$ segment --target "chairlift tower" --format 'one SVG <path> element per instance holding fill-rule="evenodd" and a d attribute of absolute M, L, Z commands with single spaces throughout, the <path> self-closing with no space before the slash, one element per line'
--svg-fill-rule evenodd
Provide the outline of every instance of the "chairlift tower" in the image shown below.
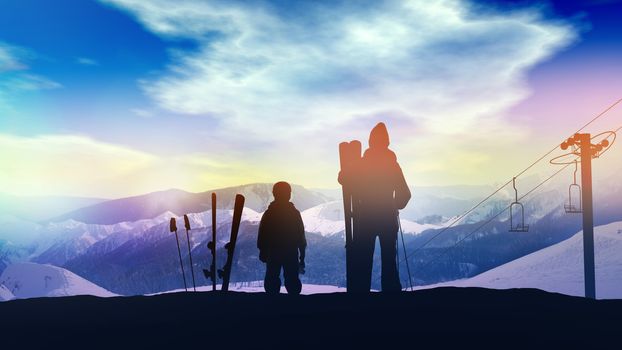
<path fill-rule="evenodd" d="M 592 175 L 591 162 L 593 154 L 591 139 L 589 133 L 585 134 L 579 134 L 575 135 L 578 139 L 581 161 L 582 204 L 583 214 L 583 234 L 584 256 L 584 267 L 585 297 L 595 299 L 595 280 L 594 235 L 593 209 L 592 186 Z"/>
<path fill-rule="evenodd" d="M 585 297 L 595 299 L 595 273 L 594 250 L 594 232 L 593 209 L 592 186 L 592 173 L 591 164 L 592 158 L 598 158 L 610 145 L 607 138 L 596 144 L 592 144 L 592 139 L 596 138 L 606 133 L 600 134 L 593 137 L 588 133 L 577 133 L 561 144 L 561 149 L 566 151 L 569 147 L 573 147 L 571 154 L 578 156 L 581 164 L 581 203 L 583 227 L 584 274 L 585 290 Z M 615 132 L 613 134 L 615 141 Z M 551 162 L 555 164 L 561 164 L 557 163 Z"/>

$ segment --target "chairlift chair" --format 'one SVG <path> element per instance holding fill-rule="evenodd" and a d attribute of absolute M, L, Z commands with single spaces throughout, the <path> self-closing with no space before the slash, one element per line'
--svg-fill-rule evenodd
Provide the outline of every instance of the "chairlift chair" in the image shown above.
<path fill-rule="evenodd" d="M 564 205 L 565 211 L 567 213 L 582 213 L 582 196 L 581 187 L 577 183 L 576 177 L 578 169 L 577 161 L 575 160 L 574 182 L 569 187 L 568 192 L 569 196 L 568 203 Z M 575 201 L 573 201 L 573 188 L 576 194 L 578 194 L 578 206 Z"/>
<path fill-rule="evenodd" d="M 509 232 L 529 232 L 529 225 L 525 225 L 524 208 L 523 204 L 518 201 L 518 195 L 515 182 L 516 178 L 514 176 L 513 181 L 513 186 L 515 193 L 515 200 L 510 206 L 510 227 Z M 518 210 L 520 211 L 520 220 L 517 221 L 516 226 L 514 223 L 514 219 Z"/>

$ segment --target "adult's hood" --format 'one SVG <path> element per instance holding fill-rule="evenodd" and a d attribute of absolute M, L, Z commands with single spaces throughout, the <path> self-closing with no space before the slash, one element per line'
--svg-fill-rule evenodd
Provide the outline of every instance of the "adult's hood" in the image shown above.
<path fill-rule="evenodd" d="M 369 148 L 388 148 L 390 143 L 389 136 L 385 123 L 380 122 L 371 130 L 369 140 Z"/>

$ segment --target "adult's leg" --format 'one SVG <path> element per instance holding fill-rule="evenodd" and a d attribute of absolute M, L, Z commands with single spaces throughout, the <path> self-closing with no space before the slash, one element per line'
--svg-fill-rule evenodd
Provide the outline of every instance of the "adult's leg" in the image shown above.
<path fill-rule="evenodd" d="M 290 259 L 283 264 L 284 282 L 288 294 L 292 294 L 296 295 L 300 294 L 302 288 L 302 284 L 299 278 L 299 268 L 297 259 Z"/>
<path fill-rule="evenodd" d="M 354 252 L 354 263 L 352 269 L 354 279 L 352 285 L 353 292 L 369 292 L 371 288 L 371 282 L 376 235 L 370 231 L 359 230 L 353 240 Z"/>
<path fill-rule="evenodd" d="M 281 264 L 274 262 L 268 262 L 266 265 L 266 270 L 264 282 L 264 288 L 267 294 L 278 294 L 280 291 L 281 283 L 280 276 Z"/>
<path fill-rule="evenodd" d="M 401 291 L 401 284 L 397 268 L 396 255 L 397 232 L 389 231 L 383 232 L 379 235 L 380 239 L 381 250 L 382 270 L 382 275 L 381 279 L 382 289 L 383 292 L 389 291 Z"/>

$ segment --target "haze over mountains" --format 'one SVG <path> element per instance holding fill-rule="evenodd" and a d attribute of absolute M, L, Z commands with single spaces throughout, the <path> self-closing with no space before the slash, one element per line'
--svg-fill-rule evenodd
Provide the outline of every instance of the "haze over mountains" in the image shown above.
<path fill-rule="evenodd" d="M 128 222 L 153 218 L 167 211 L 180 215 L 188 213 L 198 213 L 207 211 L 211 209 L 211 194 L 216 192 L 218 199 L 218 208 L 232 208 L 236 193 L 240 193 L 246 196 L 245 206 L 259 212 L 263 212 L 267 208 L 267 204 L 272 200 L 271 184 L 251 184 L 247 185 L 231 187 L 198 193 L 192 193 L 175 189 L 138 196 L 113 200 L 78 209 L 51 219 L 51 221 L 64 221 L 70 219 L 91 224 L 112 224 L 120 222 Z M 321 203 L 325 202 L 329 199 L 320 193 L 310 191 L 301 186 L 293 185 L 293 201 L 300 210 L 304 210 Z"/>
<path fill-rule="evenodd" d="M 206 267 L 211 256 L 206 246 L 211 230 L 210 191 L 199 193 L 170 190 L 140 196 L 99 202 L 38 223 L 5 214 L 0 227 L 0 273 L 13 263 L 31 262 L 62 267 L 113 293 L 126 295 L 155 293 L 183 287 L 174 235 L 168 231 L 168 219 L 188 213 L 191 221 L 191 246 L 198 284 L 207 284 L 200 270 Z M 532 225 L 529 233 L 507 233 L 507 212 L 473 234 L 482 222 L 507 205 L 510 193 L 503 192 L 445 231 L 423 249 L 417 250 L 456 216 L 484 197 L 491 188 L 486 186 L 457 186 L 445 188 L 413 188 L 413 202 L 400 214 L 408 252 L 418 251 L 409 260 L 417 286 L 471 277 L 571 237 L 580 229 L 580 217 L 562 212 L 566 194 L 564 187 L 557 186 L 535 193 L 525 202 L 526 220 Z M 308 270 L 302 281 L 308 284 L 345 286 L 345 255 L 343 233 L 343 213 L 339 190 L 308 190 L 300 186 L 294 186 L 293 201 L 302 212 L 309 244 L 307 255 Z M 256 237 L 260 215 L 272 199 L 271 184 L 250 184 L 213 191 L 218 194 L 218 266 L 222 266 L 224 256 L 222 247 L 229 239 L 232 201 L 235 193 L 242 193 L 247 197 L 232 276 L 233 281 L 254 281 L 263 279 L 264 266 L 257 258 Z M 609 186 L 611 190 L 595 193 L 596 221 L 598 225 L 622 220 L 620 186 Z M 180 231 L 183 257 L 189 279 L 189 267 L 184 232 Z M 403 286 L 407 285 L 406 269 L 403 262 L 400 269 Z M 379 271 L 379 261 L 376 255 L 374 271 Z M 378 289 L 379 278 L 374 278 L 373 286 Z M 467 236 L 458 247 L 453 246 Z"/>
<path fill-rule="evenodd" d="M 53 197 L 45 196 L 40 197 L 32 196 L 17 196 L 0 193 L 0 215 L 5 216 L 10 215 L 24 220 L 33 221 L 40 221 L 49 219 L 77 209 L 86 207 L 107 201 L 107 199 L 95 198 L 60 196 Z"/>

